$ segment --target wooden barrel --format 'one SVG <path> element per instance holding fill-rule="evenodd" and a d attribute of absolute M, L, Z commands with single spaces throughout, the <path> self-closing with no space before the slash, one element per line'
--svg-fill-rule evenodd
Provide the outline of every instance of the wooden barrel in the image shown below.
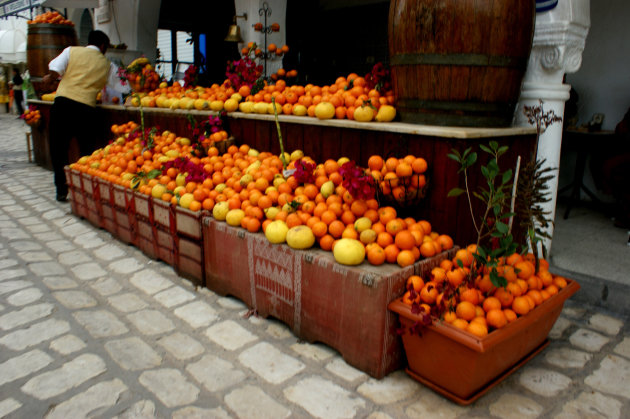
<path fill-rule="evenodd" d="M 532 43 L 535 15 L 535 0 L 391 0 L 389 15 L 389 47 L 391 74 L 397 109 L 403 122 L 448 126 L 503 127 L 511 125 L 515 106 L 519 97 L 521 84 L 527 65 Z"/>
<path fill-rule="evenodd" d="M 61 53 L 66 47 L 78 45 L 76 33 L 74 27 L 69 25 L 43 24 L 29 24 L 27 36 L 27 65 L 32 83 L 36 93 L 40 96 L 44 93 L 49 93 L 42 90 L 42 77 L 48 73 L 48 66 L 49 62 Z"/>

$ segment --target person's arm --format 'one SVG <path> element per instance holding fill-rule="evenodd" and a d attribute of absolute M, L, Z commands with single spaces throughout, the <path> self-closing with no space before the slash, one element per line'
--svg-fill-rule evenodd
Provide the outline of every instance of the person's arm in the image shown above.
<path fill-rule="evenodd" d="M 42 81 L 44 89 L 51 91 L 55 89 L 57 82 L 63 75 L 68 65 L 69 60 L 70 56 L 70 48 L 72 47 L 67 47 L 55 58 L 48 64 L 49 72 L 43 76 Z"/>

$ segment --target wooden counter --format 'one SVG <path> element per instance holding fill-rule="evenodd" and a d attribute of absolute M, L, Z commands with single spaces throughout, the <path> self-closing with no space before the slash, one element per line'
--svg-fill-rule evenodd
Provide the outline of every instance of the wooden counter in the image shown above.
<path fill-rule="evenodd" d="M 286 151 L 301 149 L 316 161 L 322 162 L 329 158 L 336 159 L 345 156 L 365 167 L 370 155 L 379 154 L 385 157 L 411 154 L 425 158 L 429 164 L 427 196 L 420 205 L 401 214 L 429 220 L 437 232 L 450 234 L 458 245 L 472 242 L 477 239 L 471 221 L 468 204 L 464 197 L 448 198 L 447 194 L 449 190 L 462 184 L 456 163 L 446 156 L 454 148 L 462 151 L 468 147 L 478 148 L 478 144 L 485 144 L 493 140 L 510 147 L 499 163 L 502 169 L 514 168 L 519 154 L 524 161 L 530 158 L 535 147 L 536 133 L 534 128 L 482 128 L 444 127 L 397 123 L 363 123 L 346 120 L 319 120 L 315 118 L 280 115 L 279 119 Z M 257 149 L 279 153 L 280 149 L 273 115 L 247 114 L 237 112 L 228 114 L 228 130 L 236 139 L 238 143 L 246 143 Z M 198 122 L 207 118 L 214 112 L 191 110 L 175 110 L 156 108 L 144 108 L 145 125 L 167 129 L 183 136 L 191 136 L 186 115 L 190 113 Z M 124 123 L 130 120 L 140 121 L 140 109 L 118 105 L 101 105 L 99 121 L 95 121 L 93 144 L 94 149 L 106 145 L 112 138 L 109 128 L 112 124 Z M 39 106 L 42 113 L 42 123 L 33 133 L 36 162 L 40 165 L 50 168 L 48 152 L 47 124 L 51 102 L 28 101 Z M 475 189 L 482 180 L 481 174 L 473 169 L 469 177 L 470 187 Z M 487 162 L 487 155 L 482 152 L 478 154 L 480 163 Z M 69 150 L 74 159 L 78 158 L 76 148 Z"/>

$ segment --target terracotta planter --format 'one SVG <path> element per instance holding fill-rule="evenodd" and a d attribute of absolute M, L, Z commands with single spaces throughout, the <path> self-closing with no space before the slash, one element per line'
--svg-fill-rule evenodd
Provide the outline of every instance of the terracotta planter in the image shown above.
<path fill-rule="evenodd" d="M 525 316 L 519 318 L 501 329 L 493 331 L 483 338 L 476 337 L 453 326 L 438 321 L 422 330 L 422 335 L 412 334 L 407 331 L 420 318 L 411 313 L 410 307 L 397 299 L 389 304 L 389 309 L 399 314 L 400 322 L 406 331 L 402 336 L 408 363 L 407 372 L 414 378 L 450 399 L 462 405 L 470 404 L 517 369 L 547 345 L 547 336 L 561 312 L 565 301 L 581 287 L 574 281 L 568 281 L 568 285 Z"/>

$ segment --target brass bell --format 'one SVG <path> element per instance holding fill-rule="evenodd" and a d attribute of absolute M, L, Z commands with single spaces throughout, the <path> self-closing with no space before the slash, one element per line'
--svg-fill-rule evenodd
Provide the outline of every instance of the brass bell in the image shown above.
<path fill-rule="evenodd" d="M 245 13 L 242 15 L 238 15 L 234 16 L 233 20 L 233 24 L 229 26 L 228 33 L 224 40 L 224 41 L 241 43 L 245 41 L 242 39 L 240 28 L 237 24 L 237 18 L 243 18 L 247 21 L 247 14 Z"/>
<path fill-rule="evenodd" d="M 232 24 L 229 28 L 228 33 L 224 40 L 230 42 L 235 42 L 242 43 L 243 39 L 241 35 L 240 27 L 236 24 Z"/>

